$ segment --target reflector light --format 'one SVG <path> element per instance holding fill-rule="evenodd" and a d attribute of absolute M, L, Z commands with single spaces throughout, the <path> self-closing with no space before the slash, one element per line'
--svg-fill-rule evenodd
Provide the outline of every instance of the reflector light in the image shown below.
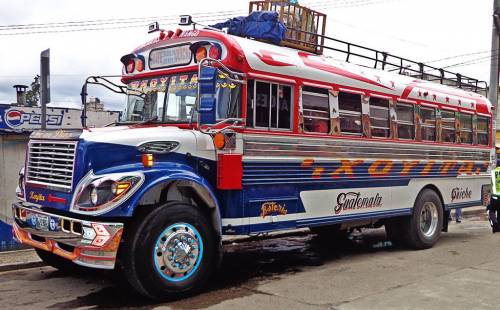
<path fill-rule="evenodd" d="M 209 52 L 209 57 L 213 59 L 220 59 L 221 55 L 220 49 L 215 46 L 211 46 Z"/>
<path fill-rule="evenodd" d="M 135 63 L 134 58 L 133 60 L 132 58 L 127 61 L 126 70 L 127 73 L 131 73 L 133 72 L 135 67 Z"/>
<path fill-rule="evenodd" d="M 224 148 L 225 144 L 225 136 L 224 134 L 219 132 L 220 133 L 217 133 L 213 136 L 214 146 L 218 149 L 220 150 Z"/>
<path fill-rule="evenodd" d="M 110 236 L 109 232 L 107 230 L 104 226 L 104 225 L 96 223 L 92 223 L 92 226 L 94 230 L 97 234 L 99 236 Z"/>
<path fill-rule="evenodd" d="M 149 168 L 153 166 L 154 162 L 153 158 L 153 154 L 142 154 L 142 160 L 143 166 Z"/>
<path fill-rule="evenodd" d="M 204 47 L 199 47 L 196 52 L 196 62 L 200 62 L 203 59 L 207 57 L 207 49 Z"/>
<path fill-rule="evenodd" d="M 110 236 L 98 236 L 92 241 L 92 245 L 97 246 L 99 247 L 104 245 L 110 238 Z"/>
<path fill-rule="evenodd" d="M 142 59 L 140 58 L 135 58 L 135 70 L 139 72 L 142 72 L 144 69 L 144 63 Z"/>
<path fill-rule="evenodd" d="M 175 36 L 178 37 L 182 34 L 183 31 L 181 29 L 177 29 L 175 33 Z"/>

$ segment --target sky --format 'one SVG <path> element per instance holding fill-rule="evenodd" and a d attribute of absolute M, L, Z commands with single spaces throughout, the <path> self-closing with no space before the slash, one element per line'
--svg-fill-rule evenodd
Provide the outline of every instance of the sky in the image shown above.
<path fill-rule="evenodd" d="M 248 0 L 188 1 L 170 1 L 92 0 L 80 1 L 42 0 L 0 0 L 0 103 L 10 103 L 15 101 L 14 84 L 30 85 L 34 76 L 39 73 L 40 51 L 50 48 L 51 58 L 51 101 L 53 105 L 75 107 L 80 106 L 80 91 L 85 78 L 90 75 L 120 75 L 122 67 L 120 57 L 131 52 L 134 48 L 159 34 L 147 34 L 147 25 L 157 19 L 163 29 L 176 29 L 176 15 L 187 14 L 198 16 L 193 20 L 208 24 L 234 16 L 244 15 L 248 9 Z M 389 53 L 440 67 L 458 65 L 447 69 L 483 80 L 489 80 L 489 60 L 491 47 L 491 30 L 492 0 L 299 0 L 299 3 L 327 14 L 326 34 L 335 38 L 385 51 Z M 99 97 L 109 109 L 120 110 L 124 108 L 125 98 L 93 85 L 89 90 L 89 94 Z M 42 28 L 49 23 L 68 23 L 63 27 Z M 94 21 L 81 28 L 75 26 L 78 21 Z"/>

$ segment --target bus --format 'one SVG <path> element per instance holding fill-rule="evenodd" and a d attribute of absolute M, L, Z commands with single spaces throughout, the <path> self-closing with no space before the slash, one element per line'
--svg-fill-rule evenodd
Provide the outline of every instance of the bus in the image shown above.
<path fill-rule="evenodd" d="M 223 251 L 222 236 L 253 234 L 303 228 L 331 239 L 340 238 L 353 228 L 385 226 L 390 241 L 417 249 L 431 248 L 447 228 L 449 210 L 482 205 L 487 200 L 494 155 L 492 105 L 485 97 L 471 91 L 340 61 L 314 53 L 228 34 L 217 29 L 190 29 L 160 32 L 159 36 L 122 57 L 124 91 L 127 97 L 126 107 L 118 124 L 100 128 L 37 131 L 32 134 L 27 148 L 26 163 L 20 174 L 17 201 L 13 206 L 15 238 L 21 243 L 33 247 L 44 262 L 59 269 L 86 268 L 114 269 L 122 273 L 132 289 L 147 297 L 160 299 L 190 294 L 202 288 L 220 264 Z"/>

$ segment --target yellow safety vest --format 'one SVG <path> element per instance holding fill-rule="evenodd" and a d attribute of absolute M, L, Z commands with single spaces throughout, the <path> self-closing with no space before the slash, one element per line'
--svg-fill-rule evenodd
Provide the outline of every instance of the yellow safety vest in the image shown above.
<path fill-rule="evenodd" d="M 500 197 L 500 167 L 498 167 L 492 171 L 492 195 Z"/>

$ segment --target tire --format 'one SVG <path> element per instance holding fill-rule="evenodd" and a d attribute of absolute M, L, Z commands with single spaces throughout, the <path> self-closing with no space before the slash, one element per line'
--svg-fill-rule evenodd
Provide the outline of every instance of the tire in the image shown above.
<path fill-rule="evenodd" d="M 177 202 L 171 202 L 154 209 L 149 213 L 139 218 L 137 222 L 131 225 L 130 229 L 127 233 L 121 259 L 122 271 L 126 279 L 132 288 L 143 296 L 159 300 L 179 298 L 194 294 L 202 288 L 216 268 L 220 239 L 215 233 L 205 215 L 197 208 L 188 204 Z"/>
<path fill-rule="evenodd" d="M 47 251 L 35 248 L 35 250 L 40 259 L 46 264 L 63 272 L 70 273 L 82 273 L 91 270 L 91 268 L 84 267 L 76 264 L 69 260 Z"/>
<path fill-rule="evenodd" d="M 436 192 L 430 189 L 424 189 L 418 195 L 414 205 L 413 214 L 408 217 L 395 220 L 386 224 L 386 231 L 389 238 L 397 245 L 405 245 L 414 249 L 424 249 L 431 248 L 440 238 L 443 222 L 443 207 L 440 199 Z"/>

